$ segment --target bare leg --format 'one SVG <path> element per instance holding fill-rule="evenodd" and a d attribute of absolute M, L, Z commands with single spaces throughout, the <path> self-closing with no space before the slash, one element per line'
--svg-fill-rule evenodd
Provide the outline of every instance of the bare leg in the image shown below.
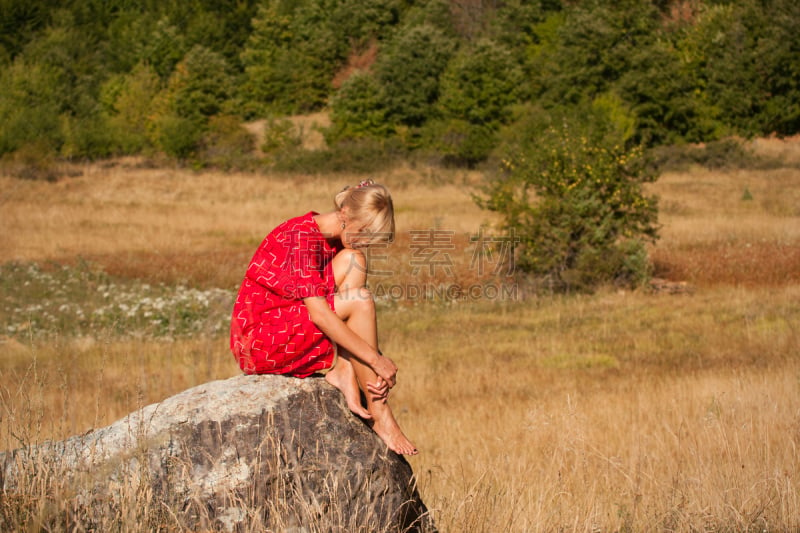
<path fill-rule="evenodd" d="M 379 378 L 370 367 L 353 358 L 352 363 L 359 384 L 365 392 L 367 400 L 367 408 L 372 416 L 368 423 L 376 433 L 387 445 L 390 449 L 399 454 L 414 455 L 418 453 L 416 446 L 406 437 L 399 426 L 387 401 L 374 399 L 372 394 L 366 391 L 366 383 L 374 383 Z"/>
<path fill-rule="evenodd" d="M 325 376 L 326 381 L 342 392 L 351 411 L 365 419 L 371 419 L 372 415 L 364 407 L 361 402 L 361 393 L 354 370 L 350 361 L 351 355 L 345 350 L 339 348 L 338 358 L 334 368 L 329 371 Z M 333 259 L 333 268 L 336 285 L 340 292 L 348 290 L 352 287 L 363 287 L 366 282 L 366 264 L 362 253 L 351 250 L 343 250 Z M 339 305 L 335 305 L 338 313 Z"/>
<path fill-rule="evenodd" d="M 370 412 L 362 406 L 360 390 L 356 377 L 356 375 L 351 363 L 349 354 L 344 354 L 341 348 L 335 367 L 328 372 L 325 376 L 326 381 L 341 391 L 345 398 L 348 406 L 350 410 L 359 416 L 368 420 L 372 418 Z"/>
<path fill-rule="evenodd" d="M 350 409 L 367 420 L 369 424 L 379 437 L 396 453 L 411 455 L 418 453 L 417 449 L 401 430 L 386 399 L 375 398 L 368 389 L 367 384 L 375 384 L 380 380 L 374 370 L 340 347 L 338 365 L 325 376 L 328 381 L 342 391 Z M 376 349 L 378 345 L 377 324 L 374 301 L 370 292 L 365 288 L 366 280 L 366 263 L 362 253 L 345 249 L 334 259 L 333 268 L 339 290 L 335 298 L 335 311 L 349 328 Z M 367 417 L 362 413 L 361 394 L 362 390 L 366 399 Z"/>
<path fill-rule="evenodd" d="M 404 435 L 397 422 L 388 403 L 385 399 L 376 398 L 367 388 L 367 384 L 378 382 L 379 378 L 372 368 L 362 362 L 344 350 L 340 349 L 340 355 L 349 360 L 349 366 L 353 371 L 359 390 L 364 392 L 367 402 L 367 409 L 370 415 L 368 423 L 389 448 L 399 454 L 405 454 L 412 455 L 418 453 L 413 443 Z M 351 329 L 374 347 L 377 347 L 377 328 L 374 305 L 371 295 L 367 289 L 354 289 L 340 293 L 336 298 L 336 311 Z M 347 398 L 349 392 L 340 388 Z"/>

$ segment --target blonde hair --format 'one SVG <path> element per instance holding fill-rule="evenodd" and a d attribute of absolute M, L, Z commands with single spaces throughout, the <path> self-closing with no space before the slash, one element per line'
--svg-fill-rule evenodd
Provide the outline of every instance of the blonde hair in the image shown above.
<path fill-rule="evenodd" d="M 370 180 L 366 180 L 354 187 L 346 187 L 334 197 L 334 202 L 337 209 L 347 208 L 348 214 L 353 223 L 363 228 L 353 240 L 359 248 L 374 244 L 391 242 L 394 238 L 395 225 L 392 198 L 387 188 Z"/>

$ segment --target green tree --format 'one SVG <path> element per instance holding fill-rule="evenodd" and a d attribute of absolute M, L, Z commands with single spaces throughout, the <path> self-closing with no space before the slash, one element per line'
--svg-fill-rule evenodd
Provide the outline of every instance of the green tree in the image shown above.
<path fill-rule="evenodd" d="M 258 13 L 253 22 L 253 30 L 241 55 L 245 70 L 245 84 L 242 91 L 243 99 L 248 101 L 248 114 L 264 116 L 271 112 L 294 113 L 317 109 L 323 105 L 332 89 L 331 81 L 335 72 L 346 56 L 348 48 L 347 41 L 338 41 L 331 28 L 329 16 L 330 12 L 324 0 L 310 0 L 296 4 L 277 0 L 271 0 L 259 7 Z"/>
<path fill-rule="evenodd" d="M 114 142 L 115 152 L 133 155 L 153 146 L 148 139 L 148 125 L 151 119 L 153 103 L 161 88 L 160 80 L 156 71 L 148 65 L 140 63 L 130 73 L 113 77 L 104 84 L 101 98 L 107 123 Z"/>
<path fill-rule="evenodd" d="M 419 127 L 435 115 L 435 107 L 440 91 L 440 78 L 455 50 L 455 42 L 434 26 L 422 25 L 409 28 L 397 34 L 387 45 L 375 66 L 376 76 L 382 87 L 389 120 L 393 123 L 411 127 Z"/>
<path fill-rule="evenodd" d="M 330 144 L 343 139 L 372 138 L 386 138 L 392 133 L 391 125 L 387 120 L 387 110 L 381 86 L 372 74 L 362 71 L 354 74 L 347 79 L 331 101 L 331 119 L 332 125 L 326 133 L 326 140 Z"/>
<path fill-rule="evenodd" d="M 448 157 L 469 164 L 473 164 L 486 158 L 494 147 L 496 131 L 511 119 L 511 107 L 517 100 L 518 89 L 522 81 L 522 74 L 510 53 L 503 47 L 490 40 L 483 39 L 468 47 L 463 48 L 453 57 L 441 78 L 438 109 L 441 120 L 432 124 L 435 138 L 434 145 Z"/>
<path fill-rule="evenodd" d="M 61 6 L 61 2 L 57 0 L 39 0 L 35 1 L 27 0 L 0 0 L 0 47 L 5 53 L 9 61 L 13 59 L 22 52 L 29 42 L 35 38 L 39 32 L 51 22 L 51 14 Z"/>
<path fill-rule="evenodd" d="M 399 23 L 404 10 L 404 2 L 400 0 L 340 0 L 332 6 L 329 24 L 333 31 L 337 42 L 347 43 L 352 50 L 359 51 L 368 46 L 372 40 L 382 40 L 387 33 Z"/>
<path fill-rule="evenodd" d="M 51 24 L 25 46 L 24 50 L 4 72 L 3 95 L 0 99 L 0 115 L 3 125 L 1 152 L 13 151 L 30 142 L 34 142 L 67 156 L 94 157 L 107 155 L 110 146 L 100 115 L 97 100 L 99 81 L 103 75 L 101 57 L 94 42 L 81 33 L 69 11 L 59 10 L 51 14 Z"/>
<path fill-rule="evenodd" d="M 677 50 L 667 40 L 661 40 L 631 52 L 630 67 L 623 72 L 612 90 L 619 94 L 637 116 L 637 138 L 648 145 L 657 145 L 707 141 L 720 138 L 728 132 L 720 107 L 699 88 L 691 70 L 684 65 Z"/>
<path fill-rule="evenodd" d="M 159 17 L 156 13 L 123 12 L 109 25 L 108 50 L 109 63 L 114 72 L 123 73 L 129 72 L 141 63 L 149 64 L 162 79 L 166 80 L 190 48 L 184 35 L 164 16 Z"/>
<path fill-rule="evenodd" d="M 721 115 L 734 132 L 747 136 L 768 134 L 774 132 L 785 134 L 796 132 L 800 123 L 800 19 L 800 5 L 796 2 L 784 0 L 761 1 L 757 0 L 747 0 L 726 5 L 712 5 L 699 12 L 695 24 L 688 28 L 678 45 L 702 97 L 714 103 Z"/>
<path fill-rule="evenodd" d="M 35 143 L 43 150 L 56 153 L 64 142 L 59 117 L 62 110 L 59 91 L 62 79 L 57 69 L 43 64 L 30 64 L 19 58 L 10 66 L 0 71 L 0 85 L 3 89 L 0 94 L 0 155 L 18 150 L 27 144 Z"/>
<path fill-rule="evenodd" d="M 226 104 L 230 99 L 233 88 L 226 61 L 222 56 L 197 44 L 177 66 L 166 87 L 154 100 L 154 112 L 149 131 L 153 143 L 169 155 L 184 159 L 193 156 L 203 135 L 207 129 L 209 118 L 226 112 Z"/>
<path fill-rule="evenodd" d="M 615 4 L 611 4 L 598 0 L 592 0 L 578 4 L 566 12 L 562 23 L 558 26 L 554 42 L 545 44 L 547 53 L 542 53 L 535 47 L 531 49 L 531 70 L 538 78 L 533 82 L 540 87 L 539 96 L 545 106 L 576 104 L 585 99 L 590 99 L 611 89 L 616 81 L 626 72 L 633 67 L 631 63 L 638 49 L 650 47 L 659 34 L 661 17 L 657 9 L 648 0 L 624 0 Z M 550 15 L 550 21 L 561 21 L 561 15 Z"/>

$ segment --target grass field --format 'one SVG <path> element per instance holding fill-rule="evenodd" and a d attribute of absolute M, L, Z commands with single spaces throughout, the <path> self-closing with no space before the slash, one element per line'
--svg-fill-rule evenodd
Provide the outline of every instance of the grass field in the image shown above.
<path fill-rule="evenodd" d="M 685 284 L 679 294 L 606 288 L 592 295 L 535 296 L 509 278 L 491 278 L 476 269 L 474 235 L 497 222 L 470 200 L 480 174 L 407 165 L 374 176 L 393 190 L 399 231 L 397 242 L 372 257 L 381 273 L 373 282 L 387 288 L 379 302 L 382 348 L 401 368 L 392 401 L 401 424 L 422 452 L 409 460 L 419 479 L 421 492 L 441 531 L 797 531 L 800 527 L 800 200 L 799 142 L 760 140 L 755 148 L 793 163 L 767 170 L 711 171 L 699 168 L 664 175 L 651 188 L 660 198 L 662 238 L 651 250 L 657 276 Z M 206 381 L 235 375 L 239 371 L 227 349 L 226 325 L 233 295 L 250 255 L 268 230 L 289 216 L 331 208 L 332 193 L 361 177 L 217 173 L 153 167 L 132 159 L 69 168 L 74 176 L 50 183 L 0 177 L 0 450 L 100 428 L 137 408 Z M 25 507 L 3 499 L 1 517 L 21 530 L 41 531 L 70 504 L 54 504 L 44 493 L 32 495 Z M 432 271 L 420 263 L 415 238 L 432 230 L 443 240 L 447 260 Z M 452 299 L 436 288 L 455 285 L 481 288 Z"/>

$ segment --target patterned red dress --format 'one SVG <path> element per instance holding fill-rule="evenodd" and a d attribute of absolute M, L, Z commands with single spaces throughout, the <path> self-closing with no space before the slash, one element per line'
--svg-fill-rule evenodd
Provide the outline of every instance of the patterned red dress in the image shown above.
<path fill-rule="evenodd" d="M 335 285 L 331 261 L 341 248 L 330 245 L 312 217 L 318 213 L 310 212 L 305 215 L 284 222 L 267 235 L 250 262 L 234 305 L 231 327 L 230 347 L 242 370 L 248 374 L 286 374 L 301 378 L 330 367 L 334 364 L 335 347 L 331 340 L 321 332 L 311 320 L 303 299 L 312 296 L 323 296 L 333 310 Z"/>

